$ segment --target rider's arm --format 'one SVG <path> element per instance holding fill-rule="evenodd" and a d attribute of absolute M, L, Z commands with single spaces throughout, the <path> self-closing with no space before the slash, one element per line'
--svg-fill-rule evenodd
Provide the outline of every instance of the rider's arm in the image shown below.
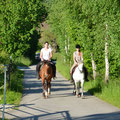
<path fill-rule="evenodd" d="M 40 54 L 40 58 L 42 62 L 43 60 L 43 52 L 41 50 Z"/>
<path fill-rule="evenodd" d="M 83 53 L 81 51 L 81 59 L 83 62 Z"/>
<path fill-rule="evenodd" d="M 75 56 L 75 53 L 73 53 L 73 58 L 74 64 L 77 64 Z"/>
<path fill-rule="evenodd" d="M 50 61 L 53 55 L 52 54 L 52 50 L 49 55 L 49 57 L 48 61 Z"/>
<path fill-rule="evenodd" d="M 51 59 L 53 55 L 52 54 L 52 50 L 50 53 L 50 59 Z"/>

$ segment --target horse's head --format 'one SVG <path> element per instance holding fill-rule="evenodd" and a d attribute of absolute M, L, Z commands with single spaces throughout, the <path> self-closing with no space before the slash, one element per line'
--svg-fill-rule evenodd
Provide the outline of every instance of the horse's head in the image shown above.
<path fill-rule="evenodd" d="M 51 66 L 49 61 L 45 60 L 43 62 L 44 66 L 44 70 L 46 75 L 51 73 Z"/>
<path fill-rule="evenodd" d="M 50 62 L 48 60 L 44 60 L 43 63 L 44 64 L 48 64 Z"/>
<path fill-rule="evenodd" d="M 78 64 L 78 68 L 81 73 L 83 72 L 83 64 L 84 66 L 83 62 L 80 61 Z"/>

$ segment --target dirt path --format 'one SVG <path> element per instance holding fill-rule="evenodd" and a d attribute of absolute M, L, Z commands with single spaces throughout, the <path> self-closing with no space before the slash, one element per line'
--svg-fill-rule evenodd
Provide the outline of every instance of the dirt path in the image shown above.
<path fill-rule="evenodd" d="M 51 95 L 48 99 L 44 99 L 42 95 L 42 86 L 41 81 L 37 80 L 36 75 L 35 66 L 31 66 L 28 68 L 22 69 L 25 71 L 24 80 L 24 87 L 23 96 L 19 109 L 13 110 L 6 110 L 5 117 L 10 119 L 23 120 L 120 120 L 120 109 L 117 108 L 109 104 L 102 101 L 97 98 L 86 93 L 85 94 L 85 99 L 77 98 L 72 94 L 72 88 L 73 88 L 72 84 L 64 78 L 58 73 L 57 74 L 57 78 L 56 80 L 52 80 L 52 84 Z"/>

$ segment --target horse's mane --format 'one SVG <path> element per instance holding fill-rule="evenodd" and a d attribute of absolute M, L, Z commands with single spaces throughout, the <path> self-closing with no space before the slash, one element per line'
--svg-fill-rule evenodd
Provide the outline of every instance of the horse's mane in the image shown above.
<path fill-rule="evenodd" d="M 43 63 L 49 65 L 50 65 L 50 62 L 46 60 L 44 60 Z"/>

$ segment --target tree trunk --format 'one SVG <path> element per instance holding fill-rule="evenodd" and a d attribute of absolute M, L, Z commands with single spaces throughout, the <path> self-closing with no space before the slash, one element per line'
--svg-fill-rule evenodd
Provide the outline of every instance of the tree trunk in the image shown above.
<path fill-rule="evenodd" d="M 92 65 L 93 75 L 94 81 L 96 78 L 96 65 L 94 60 L 93 53 L 91 53 L 91 57 Z"/>
<path fill-rule="evenodd" d="M 106 35 L 105 40 L 105 83 L 108 83 L 109 79 L 109 67 L 108 54 L 108 35 Z M 108 25 L 106 23 L 106 31 L 108 29 Z"/>
<path fill-rule="evenodd" d="M 64 64 L 66 61 L 67 49 L 67 41 L 65 37 L 65 46 L 64 50 L 65 48 L 65 53 L 66 53 L 64 57 Z M 66 35 L 65 34 L 65 36 L 66 36 Z"/>
<path fill-rule="evenodd" d="M 66 56 L 68 53 L 68 49 L 66 37 L 65 38 L 65 48 Z M 66 35 L 65 34 L 65 36 L 66 36 Z"/>
<path fill-rule="evenodd" d="M 70 48 L 70 41 L 68 37 L 68 52 Z"/>

